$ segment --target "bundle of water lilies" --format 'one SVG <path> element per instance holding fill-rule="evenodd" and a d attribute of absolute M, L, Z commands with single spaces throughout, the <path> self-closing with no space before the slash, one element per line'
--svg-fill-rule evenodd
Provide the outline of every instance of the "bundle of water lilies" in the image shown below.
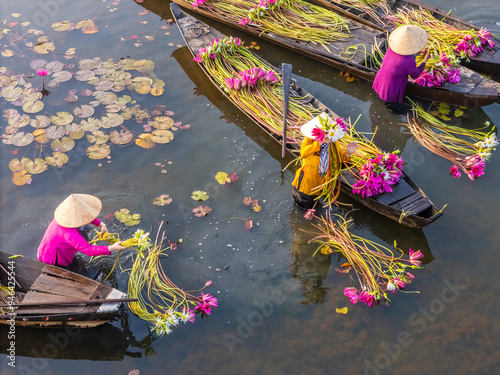
<path fill-rule="evenodd" d="M 188 0 L 196 8 L 201 8 L 213 12 L 242 25 L 256 26 L 264 31 L 270 31 L 281 36 L 302 40 L 306 40 L 325 46 L 334 40 L 346 40 L 349 36 L 348 21 L 339 15 L 322 7 L 316 6 L 301 0 L 260 0 L 256 2 L 248 0 Z"/>
<path fill-rule="evenodd" d="M 200 49 L 194 60 L 200 63 L 214 80 L 216 84 L 224 90 L 235 105 L 265 128 L 281 136 L 283 132 L 283 115 L 284 111 L 283 96 L 283 88 L 279 74 L 272 68 L 259 59 L 243 46 L 242 41 L 237 38 L 229 37 L 222 39 L 215 39 L 210 46 Z M 321 113 L 310 104 L 304 104 L 304 98 L 297 95 L 291 95 L 289 99 L 287 117 L 287 143 L 296 143 L 302 137 L 296 126 Z"/>
<path fill-rule="evenodd" d="M 409 118 L 407 125 L 417 141 L 432 152 L 450 161 L 453 165 L 450 169 L 450 175 L 456 178 L 460 178 L 462 170 L 471 180 L 478 179 L 484 175 L 485 162 L 489 160 L 492 151 L 494 151 L 498 145 L 498 141 L 495 133 L 495 127 L 487 131 L 485 130 L 490 124 L 486 123 L 484 128 L 475 130 L 458 127 L 444 123 L 423 109 L 420 104 L 413 103 L 414 118 Z"/>
<path fill-rule="evenodd" d="M 359 287 L 348 287 L 344 289 L 344 293 L 349 299 L 352 304 L 359 302 L 370 307 L 377 305 L 382 301 L 386 303 L 390 302 L 389 293 L 395 293 L 402 290 L 414 279 L 414 275 L 410 273 L 408 269 L 419 269 L 423 255 L 420 250 L 414 252 L 410 247 L 408 258 L 404 258 L 404 253 L 395 246 L 395 250 L 398 254 L 386 247 L 375 242 L 350 233 L 349 228 L 352 219 L 347 219 L 336 214 L 334 217 L 322 218 L 319 224 L 312 224 L 319 230 L 309 242 L 315 242 L 321 244 L 313 256 L 319 251 L 324 254 L 338 253 L 347 261 L 342 266 L 341 273 L 348 273 L 354 271 Z"/>
<path fill-rule="evenodd" d="M 195 322 L 195 314 L 201 314 L 201 318 L 210 315 L 212 309 L 218 306 L 218 300 L 209 294 L 201 292 L 201 296 L 193 296 L 194 291 L 185 291 L 173 283 L 165 274 L 160 259 L 165 258 L 166 254 L 162 244 L 165 239 L 164 232 L 160 237 L 161 223 L 154 243 L 150 242 L 137 256 L 130 273 L 128 288 L 128 294 L 130 298 L 137 298 L 138 301 L 128 303 L 130 310 L 139 317 L 151 323 L 158 336 L 169 334 L 181 323 Z M 213 283 L 209 280 L 197 293 Z"/>
<path fill-rule="evenodd" d="M 421 9 L 412 9 L 404 8 L 395 13 L 388 14 L 384 17 L 393 22 L 395 26 L 407 25 L 410 24 L 421 26 L 427 32 L 429 39 L 428 44 L 433 57 L 428 60 L 424 74 L 420 78 L 416 80 L 416 83 L 423 86 L 439 86 L 444 82 L 458 82 L 460 79 L 459 71 L 455 68 L 459 63 L 461 58 L 473 57 L 483 51 L 485 46 L 494 47 L 495 43 L 491 38 L 491 33 L 486 29 L 482 28 L 478 31 L 473 29 L 469 30 L 461 30 L 437 19 L 427 10 Z M 417 56 L 417 65 L 422 61 L 423 56 Z"/>
<path fill-rule="evenodd" d="M 356 9 L 369 15 L 369 17 L 373 20 L 378 24 L 383 24 L 384 22 L 382 18 L 382 14 L 388 14 L 392 13 L 391 8 L 386 0 L 329 0 L 330 3 L 335 3 L 352 8 Z"/>
<path fill-rule="evenodd" d="M 395 151 L 391 153 L 384 153 L 378 147 L 355 130 L 355 127 L 341 118 L 332 119 L 325 112 L 318 117 L 319 125 L 313 129 L 312 135 L 314 140 L 322 143 L 326 140 L 330 140 L 329 149 L 330 155 L 329 159 L 330 167 L 328 173 L 325 177 L 320 196 L 331 205 L 339 195 L 340 173 L 344 170 L 351 169 L 359 179 L 352 187 L 352 192 L 363 197 L 369 197 L 392 191 L 391 186 L 398 183 L 402 175 L 403 159 L 397 155 L 399 151 Z M 354 141 L 359 145 L 351 156 L 349 161 L 344 160 L 349 166 L 344 168 L 339 161 L 343 159 L 340 150 L 346 150 L 349 144 Z"/>

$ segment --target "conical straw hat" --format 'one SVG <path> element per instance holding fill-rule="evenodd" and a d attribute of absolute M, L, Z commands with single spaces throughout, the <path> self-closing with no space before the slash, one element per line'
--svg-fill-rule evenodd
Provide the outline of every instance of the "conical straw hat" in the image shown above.
<path fill-rule="evenodd" d="M 323 112 L 322 114 L 314 118 L 306 123 L 300 127 L 300 132 L 306 137 L 313 139 L 313 137 L 312 132 L 314 128 L 321 128 L 320 116 L 322 118 L 324 122 L 328 123 L 332 122 L 327 113 Z"/>
<path fill-rule="evenodd" d="M 76 228 L 88 224 L 98 216 L 102 208 L 102 204 L 99 198 L 88 194 L 70 194 L 56 209 L 54 215 L 56 222 L 60 225 L 67 228 Z"/>
<path fill-rule="evenodd" d="M 415 25 L 405 25 L 397 28 L 390 34 L 388 42 L 391 49 L 398 54 L 403 55 L 410 55 L 415 54 L 421 51 L 426 46 L 428 39 L 427 33 L 422 27 Z"/>

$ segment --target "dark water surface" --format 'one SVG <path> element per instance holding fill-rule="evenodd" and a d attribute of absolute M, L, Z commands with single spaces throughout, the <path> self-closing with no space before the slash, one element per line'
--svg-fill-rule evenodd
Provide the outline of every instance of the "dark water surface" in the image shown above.
<path fill-rule="evenodd" d="M 281 171 L 292 159 L 281 160 L 279 147 L 219 94 L 194 63 L 175 25 L 162 30 L 171 18 L 168 1 L 100 1 L 1 1 L 1 19 L 11 23 L 15 12 L 54 41 L 59 53 L 73 47 L 82 59 L 149 59 L 155 62 L 155 74 L 166 83 L 164 94 L 158 97 L 128 93 L 145 109 L 159 103 L 174 112 L 173 119 L 192 126 L 176 132 L 172 142 L 147 150 L 134 146 L 112 148 L 111 160 L 89 160 L 84 154 L 87 143 L 72 151 L 68 165 L 34 176 L 32 185 L 14 186 L 8 166 L 14 146 L 0 147 L 1 202 L 0 231 L 1 250 L 33 258 L 44 231 L 61 199 L 72 193 L 92 193 L 103 200 L 102 217 L 124 207 L 143 216 L 140 228 L 154 232 L 159 221 L 168 219 L 167 234 L 170 240 L 184 239 L 176 252 L 171 251 L 163 264 L 172 280 L 186 289 L 196 289 L 213 280 L 209 291 L 219 298 L 219 308 L 208 318 L 178 328 L 170 336 L 158 338 L 148 332 L 148 325 L 125 308 L 112 324 L 76 332 L 17 329 L 16 334 L 16 369 L 7 366 L 7 329 L 0 328 L 1 374 L 127 374 L 134 368 L 145 374 L 498 374 L 500 323 L 498 318 L 500 289 L 498 245 L 500 158 L 494 153 L 481 180 L 453 179 L 448 175 L 449 163 L 422 148 L 378 101 L 367 82 L 347 83 L 338 71 L 261 41 L 259 54 L 275 65 L 290 62 L 298 82 L 341 116 L 361 117 L 357 126 L 365 132 L 379 126 L 376 143 L 385 150 L 401 149 L 407 172 L 439 208 L 447 204 L 443 218 L 423 229 L 408 229 L 354 203 L 354 232 L 390 246 L 395 239 L 401 248 L 421 249 L 425 256 L 423 270 L 417 270 L 411 288 L 421 294 L 396 294 L 389 307 L 350 306 L 342 291 L 353 282 L 335 273 L 338 259 L 323 255 L 311 258 L 316 246 L 309 244 L 311 224 L 291 205 L 292 170 Z M 467 1 L 431 1 L 435 5 L 500 35 L 499 0 Z M 500 104 L 467 110 L 461 125 L 476 128 L 486 121 L 499 122 Z M 55 33 L 50 24 L 66 20 L 75 22 L 93 18 L 100 32 L 86 35 L 77 30 Z M 75 86 L 63 83 L 46 98 L 46 113 L 53 113 L 74 108 L 61 99 Z M 28 64 L 35 58 L 55 59 L 53 55 L 36 56 L 27 49 L 25 58 L 2 58 L 2 65 L 19 73 L 34 73 Z M 208 217 L 198 218 L 190 212 L 196 205 L 189 196 L 193 190 L 206 190 L 211 198 L 205 203 L 214 209 Z M 236 173 L 241 177 L 232 189 L 217 184 L 213 176 L 220 171 Z M 242 203 L 246 195 L 260 200 L 263 211 L 256 213 Z M 111 282 L 122 291 L 127 289 L 128 276 L 118 271 Z M 174 201 L 166 207 L 153 206 L 152 199 L 168 193 Z M 223 219 L 253 217 L 255 228 L 244 232 L 243 221 Z M 248 43 L 254 39 L 225 27 L 218 27 L 224 33 L 240 36 Z M 123 270 L 132 264 L 131 254 L 120 256 Z M 349 306 L 347 315 L 336 314 L 335 309 Z M 109 269 L 114 259 L 100 262 Z M 166 174 L 155 163 L 165 163 Z M 1 47 L 11 48 L 4 39 Z"/>

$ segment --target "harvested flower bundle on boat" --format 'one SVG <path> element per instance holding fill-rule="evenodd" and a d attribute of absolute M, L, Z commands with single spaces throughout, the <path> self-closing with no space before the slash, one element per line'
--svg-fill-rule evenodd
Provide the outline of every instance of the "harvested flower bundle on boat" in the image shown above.
<path fill-rule="evenodd" d="M 494 151 L 498 145 L 498 141 L 495 133 L 495 128 L 489 131 L 467 129 L 446 124 L 423 109 L 420 104 L 413 103 L 413 111 L 415 115 L 413 118 L 409 118 L 406 125 L 411 131 L 417 141 L 432 152 L 450 161 L 453 165 L 450 169 L 450 174 L 457 179 L 461 176 L 460 169 L 472 180 L 478 179 L 484 175 L 485 162 L 489 160 L 492 151 Z M 491 125 L 486 122 L 485 126 Z"/>
<path fill-rule="evenodd" d="M 460 78 L 459 71 L 455 68 L 460 62 L 461 57 L 467 59 L 475 56 L 483 51 L 485 46 L 494 47 L 495 43 L 491 38 L 491 33 L 486 29 L 482 28 L 478 31 L 473 29 L 469 30 L 461 30 L 435 18 L 428 10 L 401 8 L 398 12 L 389 14 L 384 17 L 390 20 L 395 26 L 408 25 L 417 25 L 423 28 L 427 32 L 429 40 L 428 45 L 432 53 L 432 57 L 426 64 L 425 72 L 414 82 L 422 86 L 439 86 L 444 82 L 459 82 Z M 417 66 L 422 61 L 423 56 L 417 56 Z"/>
<path fill-rule="evenodd" d="M 404 258 L 403 252 L 396 248 L 397 254 L 388 248 L 373 241 L 360 237 L 348 231 L 352 219 L 346 220 L 343 216 L 335 215 L 334 217 L 322 218 L 319 224 L 312 225 L 319 230 L 309 242 L 320 243 L 319 247 L 315 254 L 319 251 L 324 254 L 339 253 L 346 261 L 337 272 L 344 273 L 354 272 L 359 285 L 355 287 L 348 287 L 344 289 L 344 293 L 349 299 L 352 304 L 359 302 L 370 307 L 378 304 L 382 301 L 390 302 L 389 294 L 402 290 L 414 279 L 414 275 L 410 273 L 409 269 L 419 269 L 423 255 L 420 250 L 414 252 L 410 247 L 408 258 Z"/>
<path fill-rule="evenodd" d="M 257 25 L 265 31 L 270 31 L 280 36 L 302 40 L 307 40 L 325 46 L 335 40 L 349 39 L 349 21 L 337 14 L 324 8 L 310 4 L 301 0 L 262 0 L 258 2 L 246 0 L 187 0 L 196 8 L 202 8 L 233 20 L 241 25 Z"/>

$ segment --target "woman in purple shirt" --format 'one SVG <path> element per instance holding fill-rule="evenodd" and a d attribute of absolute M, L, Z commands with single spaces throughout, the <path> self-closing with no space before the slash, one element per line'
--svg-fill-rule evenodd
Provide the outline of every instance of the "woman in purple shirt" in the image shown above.
<path fill-rule="evenodd" d="M 399 114 L 403 114 L 403 100 L 405 91 L 409 76 L 415 79 L 421 74 L 429 57 L 429 49 L 423 61 L 417 68 L 414 55 L 424 49 L 428 41 L 427 32 L 419 26 L 413 25 L 405 25 L 397 28 L 392 32 L 388 39 L 389 47 L 385 55 L 380 69 L 377 73 L 373 84 L 373 88 L 378 95 L 385 103 L 388 109 Z"/>
<path fill-rule="evenodd" d="M 96 246 L 89 244 L 83 236 L 80 228 L 89 223 L 101 228 L 104 233 L 108 231 L 105 224 L 100 221 L 97 217 L 101 211 L 102 204 L 98 197 L 86 194 L 70 194 L 56 209 L 54 215 L 54 219 L 49 225 L 43 237 L 38 249 L 37 256 L 39 260 L 45 263 L 64 267 L 72 263 L 74 254 L 78 251 L 90 256 L 105 255 L 110 255 L 110 252 L 125 249 L 125 247 L 121 246 L 121 241 L 109 246 Z"/>

